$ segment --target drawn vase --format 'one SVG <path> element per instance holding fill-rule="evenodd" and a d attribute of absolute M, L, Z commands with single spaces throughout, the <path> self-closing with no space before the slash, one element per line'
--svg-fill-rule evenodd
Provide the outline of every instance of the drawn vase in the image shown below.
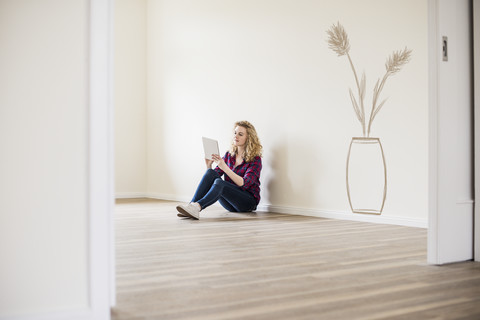
<path fill-rule="evenodd" d="M 386 197 L 387 185 L 386 164 L 383 149 L 379 138 L 353 137 L 350 144 L 347 159 L 346 175 L 347 193 L 349 202 L 352 212 L 356 213 L 373 214 L 379 215 L 382 213 Z"/>

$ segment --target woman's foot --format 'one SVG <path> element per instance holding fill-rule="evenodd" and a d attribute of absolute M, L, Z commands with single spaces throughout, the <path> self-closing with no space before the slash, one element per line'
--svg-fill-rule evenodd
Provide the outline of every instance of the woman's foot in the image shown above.
<path fill-rule="evenodd" d="M 190 218 L 190 217 L 179 212 L 178 214 L 177 212 L 177 217 L 184 218 Z"/>
<path fill-rule="evenodd" d="M 200 205 L 197 203 L 191 203 L 187 204 L 183 204 L 179 205 L 176 207 L 178 212 L 184 216 L 198 220 L 201 209 Z"/>

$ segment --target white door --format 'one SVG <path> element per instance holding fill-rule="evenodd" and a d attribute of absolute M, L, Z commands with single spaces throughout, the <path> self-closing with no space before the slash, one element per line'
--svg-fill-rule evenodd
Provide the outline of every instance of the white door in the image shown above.
<path fill-rule="evenodd" d="M 428 263 L 440 264 L 473 259 L 473 189 L 473 125 L 472 80 L 471 15 L 470 0 L 430 0 L 429 5 L 429 73 L 430 126 L 429 207 Z"/>

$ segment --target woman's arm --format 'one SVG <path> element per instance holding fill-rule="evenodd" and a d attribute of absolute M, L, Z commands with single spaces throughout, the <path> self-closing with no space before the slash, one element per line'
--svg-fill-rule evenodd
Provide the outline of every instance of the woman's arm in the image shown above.
<path fill-rule="evenodd" d="M 244 179 L 231 170 L 225 162 L 223 158 L 218 155 L 212 155 L 213 160 L 222 171 L 238 186 L 242 187 L 244 183 Z"/>
<path fill-rule="evenodd" d="M 244 181 L 244 183 L 243 188 L 248 189 L 254 185 L 259 183 L 261 168 L 262 170 L 262 162 L 260 157 L 256 157 L 251 163 L 249 163 L 248 167 L 243 177 Z"/>

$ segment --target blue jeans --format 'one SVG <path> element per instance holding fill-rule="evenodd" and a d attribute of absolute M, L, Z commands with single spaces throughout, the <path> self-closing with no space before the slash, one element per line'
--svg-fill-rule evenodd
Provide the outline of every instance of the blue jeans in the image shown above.
<path fill-rule="evenodd" d="M 217 201 L 227 210 L 231 212 L 249 212 L 255 210 L 257 205 L 256 200 L 252 194 L 238 186 L 232 183 L 222 180 L 219 174 L 212 169 L 208 169 L 204 175 L 199 185 L 198 186 L 192 201 L 200 204 L 202 210 L 211 205 Z"/>

